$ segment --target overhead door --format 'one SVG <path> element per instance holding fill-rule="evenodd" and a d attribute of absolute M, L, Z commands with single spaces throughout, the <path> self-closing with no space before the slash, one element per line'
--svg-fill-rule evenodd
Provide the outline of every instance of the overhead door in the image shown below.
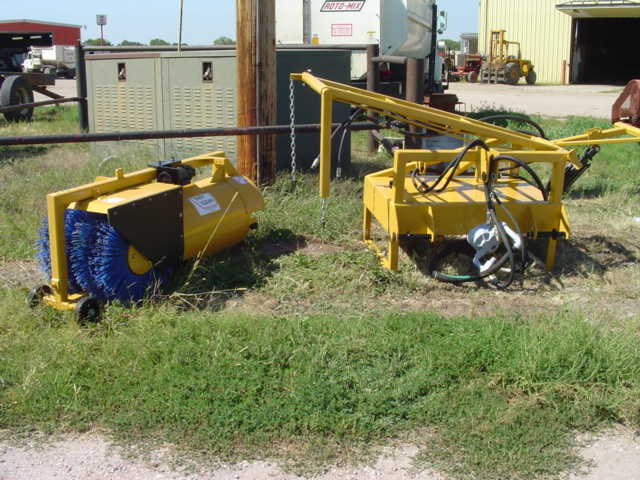
<path fill-rule="evenodd" d="M 629 80 L 640 77 L 640 57 L 635 51 L 640 25 L 640 3 L 633 1 L 573 1 L 557 4 L 557 9 L 573 17 L 571 57 L 571 83 L 620 84 L 626 84 Z"/>

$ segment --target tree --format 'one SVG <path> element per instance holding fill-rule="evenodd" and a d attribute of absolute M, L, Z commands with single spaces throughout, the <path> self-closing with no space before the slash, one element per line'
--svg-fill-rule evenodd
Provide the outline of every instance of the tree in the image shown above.
<path fill-rule="evenodd" d="M 222 36 L 213 41 L 214 45 L 235 45 L 235 41 L 234 40 L 230 38 L 225 36 Z"/>
<path fill-rule="evenodd" d="M 153 38 L 155 39 L 151 39 L 149 43 L 150 46 L 166 46 L 170 45 L 170 43 L 162 39 L 158 38 Z"/>
<path fill-rule="evenodd" d="M 139 42 L 124 40 L 118 45 L 121 46 L 143 46 L 144 44 Z"/>
<path fill-rule="evenodd" d="M 448 50 L 460 51 L 460 41 L 458 41 L 450 39 L 442 39 L 445 43 Z"/>
<path fill-rule="evenodd" d="M 88 46 L 100 46 L 101 42 L 99 38 L 95 39 L 88 39 L 83 42 L 83 45 Z M 112 46 L 112 43 L 106 39 L 104 39 L 103 45 L 106 46 Z"/>

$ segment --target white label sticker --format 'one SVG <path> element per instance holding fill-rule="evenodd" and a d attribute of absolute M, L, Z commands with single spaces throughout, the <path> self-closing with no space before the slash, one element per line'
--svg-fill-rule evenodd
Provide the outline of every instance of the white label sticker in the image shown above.
<path fill-rule="evenodd" d="M 348 37 L 353 36 L 353 24 L 332 24 L 331 27 L 332 37 Z"/>
<path fill-rule="evenodd" d="M 204 193 L 199 195 L 189 198 L 189 200 L 196 209 L 199 215 L 202 216 L 219 211 L 221 209 L 219 204 L 215 198 L 209 193 Z"/>
<path fill-rule="evenodd" d="M 241 176 L 235 176 L 231 178 L 237 183 L 243 185 L 248 184 L 248 180 L 245 177 Z"/>
<path fill-rule="evenodd" d="M 101 200 L 103 201 L 103 202 L 111 204 L 115 204 L 123 202 L 125 199 L 126 198 L 118 197 L 112 197 Z"/>

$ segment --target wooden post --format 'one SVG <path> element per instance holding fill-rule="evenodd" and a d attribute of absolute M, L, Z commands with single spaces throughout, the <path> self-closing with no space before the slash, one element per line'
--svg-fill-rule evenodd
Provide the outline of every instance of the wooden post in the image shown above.
<path fill-rule="evenodd" d="M 256 30 L 257 18 L 257 8 L 258 0 L 236 0 L 237 11 L 236 50 L 237 74 L 237 123 L 239 128 L 257 125 L 256 97 L 257 71 L 256 65 L 257 57 L 257 34 Z M 257 181 L 257 138 L 253 136 L 237 137 L 237 164 L 238 172 L 254 181 Z"/>
<path fill-rule="evenodd" d="M 276 69 L 275 46 L 275 0 L 237 0 L 237 43 L 236 47 L 237 65 L 237 122 L 239 127 L 245 127 L 261 125 L 272 125 L 276 123 Z M 259 142 L 256 136 L 237 137 L 238 152 L 237 165 L 239 173 L 261 184 L 268 183 L 274 179 L 276 158 L 275 151 L 275 137 L 271 135 L 262 135 Z"/>
<path fill-rule="evenodd" d="M 259 126 L 275 125 L 277 121 L 277 71 L 275 17 L 275 0 L 258 0 L 258 36 L 257 89 L 257 118 Z M 276 165 L 277 161 L 276 148 L 276 135 L 260 135 L 258 139 L 258 170 L 257 175 L 259 184 L 263 185 L 272 183 L 276 177 Z"/>

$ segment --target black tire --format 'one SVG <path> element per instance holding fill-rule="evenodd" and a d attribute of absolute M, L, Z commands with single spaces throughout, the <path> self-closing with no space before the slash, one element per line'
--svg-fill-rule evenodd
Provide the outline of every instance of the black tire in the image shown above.
<path fill-rule="evenodd" d="M 530 85 L 534 85 L 535 84 L 537 79 L 537 75 L 535 71 L 530 69 L 525 78 L 526 79 L 526 83 Z"/>
<path fill-rule="evenodd" d="M 33 103 L 34 99 L 31 83 L 25 78 L 21 76 L 12 75 L 5 78 L 0 89 L 0 106 L 5 107 L 29 103 Z M 27 121 L 31 120 L 33 113 L 33 108 L 25 108 L 25 109 L 14 111 L 4 113 L 5 119 L 10 122 Z"/>
<path fill-rule="evenodd" d="M 93 323 L 98 323 L 101 318 L 103 305 L 101 301 L 91 296 L 85 296 L 76 303 L 75 310 L 78 323 L 82 324 Z"/>
<path fill-rule="evenodd" d="M 478 81 L 479 75 L 478 71 L 472 71 L 467 73 L 467 81 L 470 83 L 475 83 Z"/>
<path fill-rule="evenodd" d="M 43 299 L 46 295 L 50 295 L 52 292 L 51 288 L 47 285 L 41 285 L 35 287 L 30 290 L 27 296 L 27 305 L 31 308 L 35 308 L 41 304 Z"/>
<path fill-rule="evenodd" d="M 520 69 L 517 63 L 511 62 L 505 65 L 504 72 L 504 82 L 507 84 L 513 85 L 517 84 L 520 78 Z"/>

